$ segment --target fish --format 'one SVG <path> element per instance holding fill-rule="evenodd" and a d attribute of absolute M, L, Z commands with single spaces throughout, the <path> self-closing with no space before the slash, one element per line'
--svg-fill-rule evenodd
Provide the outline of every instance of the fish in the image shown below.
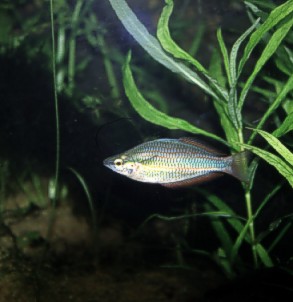
<path fill-rule="evenodd" d="M 136 146 L 133 148 L 117 155 L 106 158 L 103 162 L 104 165 L 113 171 L 134 180 L 147 183 L 159 184 L 171 188 L 186 187 L 205 182 L 225 174 L 231 175 L 243 182 L 248 182 L 248 175 L 246 167 L 246 151 L 240 152 L 227 156 L 205 145 L 192 138 L 186 137 L 176 139 L 171 139 L 165 138 L 149 141 Z"/>

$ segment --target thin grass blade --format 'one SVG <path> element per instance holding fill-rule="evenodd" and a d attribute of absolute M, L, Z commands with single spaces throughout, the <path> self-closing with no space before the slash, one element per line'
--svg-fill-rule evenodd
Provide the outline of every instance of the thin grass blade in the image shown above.
<path fill-rule="evenodd" d="M 289 222 L 279 231 L 271 244 L 268 249 L 269 252 L 274 249 L 275 246 L 277 245 L 287 232 L 292 226 L 292 222 L 291 221 Z"/>
<path fill-rule="evenodd" d="M 233 229 L 237 231 L 237 233 L 240 233 L 243 228 L 244 224 L 241 220 L 245 221 L 245 219 L 238 216 L 236 214 L 226 203 L 217 196 L 201 188 L 196 188 L 197 193 L 198 192 L 206 198 L 217 210 L 222 211 L 229 214 L 232 217 L 239 217 L 236 219 L 228 219 L 227 222 L 231 225 Z"/>
<path fill-rule="evenodd" d="M 215 232 L 217 236 L 221 242 L 221 246 L 224 250 L 228 258 L 230 258 L 230 253 L 232 249 L 233 243 L 231 237 L 224 224 L 221 220 L 215 217 L 211 219 L 211 223 Z M 204 206 L 206 211 L 211 211 L 212 209 L 210 205 L 209 204 L 205 204 Z"/>
<path fill-rule="evenodd" d="M 276 137 L 280 137 L 293 130 L 293 112 L 291 112 L 285 119 L 281 125 L 273 132 L 273 135 Z"/>
<path fill-rule="evenodd" d="M 241 92 L 238 105 L 239 111 L 241 111 L 246 97 L 248 92 L 249 92 L 251 86 L 257 75 L 265 64 L 275 52 L 283 40 L 286 36 L 293 25 L 293 15 L 290 19 L 276 30 L 267 44 L 261 55 L 256 63 L 255 67 L 252 73 L 249 77 L 244 86 Z"/>
<path fill-rule="evenodd" d="M 289 78 L 285 85 L 284 85 L 282 89 L 278 94 L 276 98 L 272 103 L 261 119 L 256 128 L 256 130 L 261 129 L 264 124 L 271 115 L 280 105 L 285 98 L 286 98 L 287 94 L 293 90 L 293 73 Z M 293 117 L 290 117 L 283 126 L 283 130 L 278 130 L 280 135 L 283 131 L 289 132 L 288 131 L 293 128 L 293 121 L 290 126 L 290 121 L 291 121 Z M 257 132 L 253 132 L 251 136 L 248 141 L 249 145 L 251 143 L 255 137 Z"/>
<path fill-rule="evenodd" d="M 274 265 L 274 264 L 267 250 L 260 244 L 256 244 L 256 248 L 255 246 L 258 255 L 263 264 L 267 267 L 273 267 Z"/>
<path fill-rule="evenodd" d="M 94 203 L 88 187 L 84 179 L 81 174 L 74 169 L 70 167 L 67 168 L 75 175 L 82 187 L 86 195 L 87 199 L 90 209 L 92 217 L 93 226 L 96 234 L 97 232 L 97 223 L 96 219 Z"/>
<path fill-rule="evenodd" d="M 238 74 L 239 76 L 245 64 L 249 58 L 251 53 L 256 46 L 260 41 L 264 35 L 266 33 L 270 30 L 276 25 L 293 11 L 293 0 L 290 0 L 274 9 L 270 14 L 266 20 L 251 36 L 248 43 L 245 48 L 244 53 L 238 67 Z"/>
<path fill-rule="evenodd" d="M 221 29 L 219 28 L 217 31 L 217 37 L 220 48 L 222 55 L 224 63 L 226 73 L 229 85 L 231 88 L 232 82 L 231 78 L 230 65 L 229 58 L 227 48 L 226 46 L 223 38 Z"/>

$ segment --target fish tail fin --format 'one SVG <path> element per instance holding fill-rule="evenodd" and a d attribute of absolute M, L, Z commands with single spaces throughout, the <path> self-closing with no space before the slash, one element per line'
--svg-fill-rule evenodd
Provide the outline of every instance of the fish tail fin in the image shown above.
<path fill-rule="evenodd" d="M 231 156 L 232 158 L 232 162 L 229 171 L 227 171 L 227 172 L 241 181 L 247 183 L 249 182 L 248 163 L 248 151 L 241 151 L 243 152 L 236 153 Z"/>

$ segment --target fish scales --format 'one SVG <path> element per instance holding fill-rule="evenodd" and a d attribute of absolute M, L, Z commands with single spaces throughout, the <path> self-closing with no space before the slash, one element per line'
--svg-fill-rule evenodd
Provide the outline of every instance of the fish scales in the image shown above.
<path fill-rule="evenodd" d="M 189 138 L 181 139 L 159 139 L 141 144 L 125 152 L 109 158 L 104 161 L 105 165 L 116 172 L 138 181 L 153 183 L 159 183 L 164 185 L 168 184 L 181 185 L 185 180 L 189 183 L 193 178 L 195 182 L 199 182 L 201 178 L 206 179 L 216 173 L 228 173 L 244 181 L 244 175 L 239 167 L 236 167 L 241 156 L 220 156 L 219 153 Z"/>

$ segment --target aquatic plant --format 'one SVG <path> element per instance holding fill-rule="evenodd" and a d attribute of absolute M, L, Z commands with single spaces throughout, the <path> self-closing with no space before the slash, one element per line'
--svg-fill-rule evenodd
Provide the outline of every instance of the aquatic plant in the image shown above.
<path fill-rule="evenodd" d="M 94 0 L 85 1 L 79 0 L 73 1 L 55 1 L 53 14 L 55 25 L 54 29 L 55 45 L 56 82 L 58 94 L 70 98 L 71 104 L 81 111 L 90 111 L 93 116 L 92 122 L 99 122 L 104 101 L 110 96 L 113 104 L 118 103 L 121 94 L 119 85 L 114 69 L 113 62 L 123 62 L 123 55 L 114 48 L 110 48 L 107 40 L 108 34 L 105 26 L 93 10 Z M 52 63 L 51 35 L 47 35 L 50 28 L 50 14 L 47 1 L 43 0 L 32 3 L 24 1 L 14 1 L 10 3 L 6 2 L 0 5 L 0 56 L 10 56 L 20 51 L 28 61 L 39 60 L 41 65 L 51 72 L 52 68 Z M 91 77 L 87 75 L 93 61 L 102 69 L 105 76 L 91 81 Z M 121 112 L 117 109 L 118 105 L 114 106 L 104 105 L 106 111 L 111 111 L 119 117 Z M 91 85 L 84 85 L 84 78 Z M 99 79 L 103 82 L 103 87 L 99 86 Z"/>
<path fill-rule="evenodd" d="M 101 103 L 98 93 L 85 92 L 78 84 L 76 79 L 84 73 L 94 55 L 83 58 L 79 56 L 76 44 L 78 39 L 83 38 L 89 48 L 94 48 L 99 51 L 103 52 L 102 60 L 107 70 L 106 74 L 111 74 L 112 62 L 109 58 L 107 51 L 102 49 L 108 46 L 104 40 L 105 31 L 92 10 L 93 1 L 84 2 L 79 0 L 73 4 L 68 1 L 39 1 L 35 2 L 21 1 L 6 2 L 0 4 L 0 53 L 1 57 L 18 57 L 17 61 L 35 62 L 36 65 L 41 64 L 48 73 L 52 74 L 52 85 L 53 97 L 52 101 L 55 111 L 55 136 L 53 144 L 55 145 L 55 168 L 51 169 L 56 173 L 48 183 L 48 187 L 44 189 L 42 185 L 43 177 L 28 164 L 17 170 L 11 179 L 7 180 L 8 168 L 14 165 L 4 158 L 0 164 L 1 179 L 0 202 L 0 224 L 7 196 L 7 187 L 14 192 L 23 192 L 26 199 L 26 207 L 20 210 L 14 210 L 19 214 L 25 216 L 31 205 L 42 208 L 52 205 L 54 209 L 58 201 L 62 202 L 65 198 L 62 194 L 63 189 L 60 183 L 60 144 L 59 100 L 60 96 L 71 100 L 71 104 L 81 110 L 85 108 L 97 108 Z M 111 90 L 112 96 L 117 98 L 117 89 Z M 99 107 L 95 112 L 95 117 L 99 116 Z M 85 189 L 83 178 L 78 178 Z M 22 115 L 21 108 L 17 108 L 18 114 Z M 110 76 L 111 81 L 110 85 L 113 85 L 114 78 Z M 39 109 L 31 108 L 33 114 Z M 83 98 L 73 96 L 82 94 Z M 53 221 L 54 212 L 53 210 L 51 221 Z M 95 211 L 91 208 L 93 216 Z M 52 226 L 49 226 L 49 234 Z M 93 120 L 98 123 L 99 119 Z M 89 198 L 88 191 L 85 192 Z M 27 10 L 29 6 L 29 14 Z"/>
<path fill-rule="evenodd" d="M 197 134 L 211 138 L 229 146 L 232 152 L 249 150 L 277 170 L 288 183 L 293 187 L 293 155 L 286 146 L 286 142 L 282 140 L 293 128 L 293 113 L 292 96 L 293 84 L 292 51 L 286 47 L 284 42 L 288 37 L 293 24 L 293 1 L 289 0 L 279 6 L 265 6 L 269 10 L 266 14 L 251 1 L 246 3 L 253 24 L 236 40 L 230 51 L 226 46 L 221 29 L 217 30 L 217 38 L 220 48 L 215 50 L 209 68 L 204 67 L 199 61 L 184 50 L 173 40 L 169 28 L 169 22 L 174 7 L 172 0 L 165 0 L 166 4 L 159 19 L 157 29 L 157 37 L 151 35 L 124 0 L 109 0 L 116 14 L 125 28 L 152 58 L 173 72 L 178 74 L 192 84 L 203 90 L 211 99 L 218 114 L 218 121 L 225 134 L 225 138 L 200 128 L 182 119 L 173 117 L 158 109 L 148 102 L 139 90 L 135 82 L 131 68 L 131 53 L 129 53 L 123 66 L 123 81 L 125 92 L 132 106 L 142 118 L 156 125 L 170 129 L 180 129 L 192 134 Z M 274 262 L 270 255 L 270 250 L 284 235 L 291 225 L 290 219 L 271 246 L 267 247 L 263 244 L 261 234 L 257 234 L 255 228 L 255 222 L 262 210 L 268 202 L 282 187 L 283 183 L 276 184 L 267 194 L 256 210 L 252 210 L 253 187 L 257 185 L 254 178 L 259 161 L 256 157 L 249 166 L 250 180 L 249 185 L 243 184 L 243 198 L 246 204 L 247 218 L 240 218 L 226 202 L 211 192 L 200 188 L 196 189 L 198 193 L 205 197 L 208 202 L 205 207 L 207 211 L 220 211 L 219 215 L 222 219 L 226 215 L 225 221 L 214 218 L 218 215 L 213 212 L 211 220 L 221 244 L 218 255 L 219 263 L 229 276 L 233 275 L 235 263 L 240 262 L 240 256 L 239 249 L 245 241 L 251 248 L 255 268 L 261 265 L 267 267 L 273 266 Z M 243 108 L 248 101 L 249 94 L 253 91 L 261 93 L 263 97 L 267 99 L 267 107 L 256 126 L 247 125 Z M 272 59 L 282 73 L 283 81 L 267 77 L 266 81 L 275 85 L 276 91 L 261 88 L 254 85 L 258 77 L 264 77 L 261 73 L 265 65 Z M 256 48 L 260 50 L 253 68 L 247 76 L 244 72 Z M 268 146 L 264 149 L 252 143 L 257 135 L 265 139 Z M 262 130 L 267 121 L 277 116 L 273 131 Z M 236 231 L 237 235 L 234 239 L 227 229 L 225 222 Z M 244 131 L 247 127 L 251 132 L 250 138 L 245 139 Z M 282 108 L 282 114 L 277 114 L 277 108 Z"/>

